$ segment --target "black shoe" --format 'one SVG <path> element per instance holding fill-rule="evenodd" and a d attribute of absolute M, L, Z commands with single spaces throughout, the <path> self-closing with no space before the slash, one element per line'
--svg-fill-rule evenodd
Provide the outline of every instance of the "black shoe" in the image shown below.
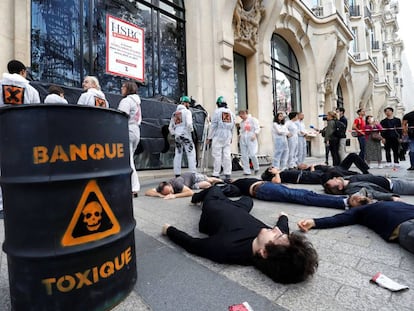
<path fill-rule="evenodd" d="M 414 167 L 410 167 L 406 170 L 410 171 L 414 170 Z"/>

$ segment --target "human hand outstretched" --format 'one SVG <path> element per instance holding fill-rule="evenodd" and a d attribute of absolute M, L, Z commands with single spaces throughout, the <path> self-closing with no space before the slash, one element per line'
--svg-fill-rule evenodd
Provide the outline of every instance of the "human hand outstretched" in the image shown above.
<path fill-rule="evenodd" d="M 297 224 L 299 228 L 302 232 L 307 232 L 312 228 L 316 225 L 315 224 L 314 219 L 304 219 L 299 221 L 298 222 Z"/>

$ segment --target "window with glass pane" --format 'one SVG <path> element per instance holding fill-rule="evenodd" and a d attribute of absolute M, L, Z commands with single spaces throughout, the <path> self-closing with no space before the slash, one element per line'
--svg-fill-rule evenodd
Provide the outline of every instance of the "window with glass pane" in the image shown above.
<path fill-rule="evenodd" d="M 233 57 L 234 61 L 234 83 L 235 91 L 234 89 L 235 109 L 236 113 L 240 112 L 239 111 L 248 109 L 247 96 L 247 86 L 246 63 L 246 59 L 244 56 L 234 53 Z"/>
<path fill-rule="evenodd" d="M 272 63 L 271 67 L 272 71 L 273 96 L 274 114 L 278 112 L 283 112 L 288 113 L 292 111 L 302 111 L 300 92 L 300 76 L 299 67 L 293 51 L 285 40 L 280 36 L 273 33 L 271 45 L 271 55 Z"/>
<path fill-rule="evenodd" d="M 145 41 L 145 84 L 139 88 L 140 96 L 147 97 L 161 95 L 178 99 L 186 90 L 184 5 L 182 0 L 169 1 L 165 0 L 140 1 L 122 0 L 69 0 L 65 1 L 51 0 L 32 0 L 32 63 L 33 79 L 42 81 L 77 87 L 81 87 L 82 80 L 85 75 L 96 75 L 100 81 L 103 91 L 119 93 L 123 78 L 105 73 L 106 55 L 106 15 L 109 14 L 143 28 Z"/>

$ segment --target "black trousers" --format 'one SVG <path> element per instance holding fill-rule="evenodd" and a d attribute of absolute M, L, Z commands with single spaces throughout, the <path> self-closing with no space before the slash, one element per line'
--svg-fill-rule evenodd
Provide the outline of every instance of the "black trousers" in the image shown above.
<path fill-rule="evenodd" d="M 391 150 L 392 150 L 394 161 L 394 163 L 399 163 L 399 146 L 400 144 L 398 138 L 388 138 L 390 139 L 386 139 L 386 141 L 384 145 L 386 160 L 386 162 L 390 163 L 391 161 Z"/>

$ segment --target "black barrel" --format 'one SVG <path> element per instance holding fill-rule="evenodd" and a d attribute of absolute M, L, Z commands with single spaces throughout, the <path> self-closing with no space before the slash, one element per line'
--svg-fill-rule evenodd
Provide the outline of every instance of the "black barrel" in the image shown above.
<path fill-rule="evenodd" d="M 132 289 L 137 279 L 134 232 L 135 222 L 133 215 L 130 176 L 128 120 L 126 115 L 117 110 L 73 105 L 26 105 L 17 107 L 0 108 L 0 145 L 1 185 L 3 193 L 5 236 L 3 249 L 7 254 L 11 302 L 12 310 L 108 310 L 124 299 Z"/>

